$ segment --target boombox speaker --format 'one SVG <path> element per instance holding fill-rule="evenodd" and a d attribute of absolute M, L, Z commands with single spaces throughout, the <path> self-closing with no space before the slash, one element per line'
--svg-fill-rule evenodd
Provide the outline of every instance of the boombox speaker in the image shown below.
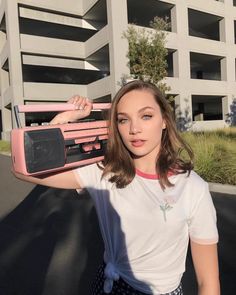
<path fill-rule="evenodd" d="M 63 111 L 76 109 L 73 104 L 63 104 L 35 105 L 29 105 L 15 106 L 15 112 L 17 123 L 19 128 L 13 129 L 11 133 L 11 152 L 13 167 L 16 172 L 26 175 L 37 175 L 54 172 L 97 162 L 103 159 L 106 146 L 107 136 L 107 121 L 92 121 L 54 125 L 50 125 L 23 127 L 20 126 L 19 113 L 22 112 Z M 93 109 L 98 110 L 111 108 L 109 103 L 97 103 L 93 105 Z"/>

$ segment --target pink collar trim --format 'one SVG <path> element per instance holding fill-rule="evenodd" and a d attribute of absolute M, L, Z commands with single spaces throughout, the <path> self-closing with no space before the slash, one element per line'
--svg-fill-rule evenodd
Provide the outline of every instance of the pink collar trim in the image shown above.
<path fill-rule="evenodd" d="M 143 172 L 136 168 L 136 174 L 141 177 L 148 179 L 160 179 L 160 175 L 158 174 L 151 174 Z M 168 177 L 172 176 L 173 175 L 175 174 L 172 172 L 168 172 Z"/>
<path fill-rule="evenodd" d="M 141 177 L 148 179 L 159 179 L 160 177 L 160 175 L 158 174 L 153 174 L 145 173 L 136 168 L 136 174 Z"/>

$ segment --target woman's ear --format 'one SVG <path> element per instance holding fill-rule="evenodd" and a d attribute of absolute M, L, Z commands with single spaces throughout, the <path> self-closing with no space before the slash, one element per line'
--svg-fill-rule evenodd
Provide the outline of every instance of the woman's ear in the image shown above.
<path fill-rule="evenodd" d="M 162 124 L 162 129 L 166 129 L 166 122 L 164 120 Z"/>

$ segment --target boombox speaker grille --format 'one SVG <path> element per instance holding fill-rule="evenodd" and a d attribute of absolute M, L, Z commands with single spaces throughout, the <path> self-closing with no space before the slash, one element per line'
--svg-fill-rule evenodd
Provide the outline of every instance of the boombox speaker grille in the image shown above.
<path fill-rule="evenodd" d="M 64 139 L 60 128 L 54 128 L 52 129 L 38 130 L 32 131 L 28 131 L 24 133 L 24 144 L 25 152 L 26 168 L 29 173 L 34 173 L 64 166 L 65 164 L 65 152 Z"/>

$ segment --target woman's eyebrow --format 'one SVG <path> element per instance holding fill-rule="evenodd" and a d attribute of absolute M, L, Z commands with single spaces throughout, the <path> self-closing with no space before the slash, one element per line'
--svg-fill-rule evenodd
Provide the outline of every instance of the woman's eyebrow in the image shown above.
<path fill-rule="evenodd" d="M 139 113 L 149 109 L 154 110 L 155 110 L 153 107 L 147 106 L 142 108 L 138 111 Z"/>
<path fill-rule="evenodd" d="M 121 112 L 117 113 L 117 116 L 128 116 L 128 114 L 124 112 Z"/>
<path fill-rule="evenodd" d="M 146 106 L 138 110 L 139 114 L 140 113 L 146 110 L 150 109 L 151 110 L 156 110 L 154 108 L 149 106 Z M 124 112 L 119 112 L 118 111 L 117 116 L 120 115 L 126 115 L 127 117 L 128 113 Z"/>

